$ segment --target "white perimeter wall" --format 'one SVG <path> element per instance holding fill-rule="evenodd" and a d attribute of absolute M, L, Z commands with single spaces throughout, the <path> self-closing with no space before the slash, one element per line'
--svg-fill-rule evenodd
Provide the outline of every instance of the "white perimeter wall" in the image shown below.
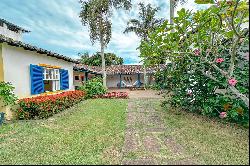
<path fill-rule="evenodd" d="M 15 94 L 20 98 L 27 97 L 31 95 L 30 73 L 30 64 L 38 65 L 40 63 L 47 64 L 55 66 L 61 66 L 63 70 L 64 69 L 68 70 L 69 72 L 69 90 L 73 90 L 74 89 L 73 82 L 73 63 L 45 55 L 42 55 L 32 51 L 28 51 L 21 48 L 11 46 L 4 44 L 3 45 L 2 52 L 3 56 L 4 74 L 4 81 L 7 82 L 11 82 L 12 84 L 15 88 Z"/>

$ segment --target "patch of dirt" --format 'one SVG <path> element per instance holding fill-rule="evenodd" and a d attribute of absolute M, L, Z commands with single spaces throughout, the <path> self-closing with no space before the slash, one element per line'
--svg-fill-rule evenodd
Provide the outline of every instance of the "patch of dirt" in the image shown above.
<path fill-rule="evenodd" d="M 164 163 L 164 165 L 201 165 L 192 159 L 180 159 L 182 160 L 169 161 Z"/>
<path fill-rule="evenodd" d="M 137 110 L 135 110 L 136 108 L 132 102 L 130 102 L 128 103 L 127 112 L 132 112 Z"/>
<path fill-rule="evenodd" d="M 122 165 L 157 165 L 156 161 L 152 159 L 135 159 L 133 160 L 124 160 L 122 163 Z"/>
<path fill-rule="evenodd" d="M 129 112 L 127 115 L 127 125 L 133 125 L 140 124 L 142 125 L 148 123 L 148 119 L 147 118 L 143 113 L 135 112 Z"/>
<path fill-rule="evenodd" d="M 163 127 L 164 128 L 158 127 L 152 127 L 150 128 L 145 128 L 144 130 L 145 132 L 156 133 L 162 133 L 166 131 L 167 129 Z"/>
<path fill-rule="evenodd" d="M 120 163 L 122 155 L 120 151 L 118 151 L 120 150 L 114 147 L 110 147 L 105 149 L 104 150 L 102 154 L 102 160 L 103 160 L 108 163 L 111 164 L 112 164 L 116 165 Z"/>
<path fill-rule="evenodd" d="M 152 115 L 154 116 L 149 116 L 149 123 L 159 126 L 165 125 L 164 124 L 164 123 L 162 119 L 159 115 Z"/>
<path fill-rule="evenodd" d="M 178 155 L 183 154 L 184 151 L 182 146 L 176 143 L 176 142 L 173 138 L 169 137 L 166 137 L 165 142 L 164 142 L 166 146 L 170 148 L 172 152 Z"/>
<path fill-rule="evenodd" d="M 125 133 L 125 140 L 123 150 L 124 152 L 128 152 L 135 151 L 139 149 L 139 146 L 140 142 L 139 144 L 138 133 L 137 135 L 136 131 L 132 130 L 127 130 Z"/>
<path fill-rule="evenodd" d="M 146 136 L 143 141 L 143 144 L 146 150 L 152 152 L 160 152 L 161 146 L 158 140 L 154 136 L 150 135 L 151 136 Z"/>

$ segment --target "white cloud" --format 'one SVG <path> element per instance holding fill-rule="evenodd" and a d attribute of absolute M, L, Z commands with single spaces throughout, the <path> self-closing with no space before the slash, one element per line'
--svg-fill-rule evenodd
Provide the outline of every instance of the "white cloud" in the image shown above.
<path fill-rule="evenodd" d="M 6 0 L 1 0 L 0 7 L 2 3 L 5 10 L 0 10 L 0 15 L 6 16 L 13 17 L 27 29 L 33 31 L 29 34 L 25 34 L 25 38 L 34 43 L 40 43 L 44 46 L 49 48 L 53 47 L 53 50 L 57 50 L 62 54 L 74 57 L 74 53 L 88 51 L 94 53 L 100 50 L 100 46 L 98 44 L 92 45 L 89 39 L 89 35 L 88 28 L 81 25 L 79 14 L 81 9 L 78 0 L 69 0 L 65 1 L 57 0 L 37 0 L 34 2 L 31 0 L 22 1 L 23 5 L 21 6 L 13 2 Z M 161 11 L 156 15 L 159 17 L 169 18 L 169 0 L 132 0 L 133 5 L 133 9 L 130 11 L 115 10 L 112 19 L 112 38 L 105 52 L 112 52 L 122 57 L 127 61 L 133 63 L 137 63 L 140 61 L 139 54 L 139 50 L 136 50 L 140 43 L 140 39 L 133 33 L 123 34 L 125 28 L 129 19 L 137 17 L 139 12 L 138 3 L 142 2 L 146 4 L 150 3 L 154 6 L 161 6 Z M 176 12 L 182 8 L 197 10 L 199 8 L 204 8 L 204 5 L 198 6 L 195 4 L 193 0 L 189 0 L 186 4 L 177 6 Z M 8 16 L 10 12 L 12 15 Z"/>

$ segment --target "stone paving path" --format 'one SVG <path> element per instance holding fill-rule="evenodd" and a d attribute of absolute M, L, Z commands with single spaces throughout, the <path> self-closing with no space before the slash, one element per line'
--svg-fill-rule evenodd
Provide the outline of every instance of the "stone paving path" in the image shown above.
<path fill-rule="evenodd" d="M 171 131 L 165 126 L 163 121 L 164 117 L 163 113 L 156 109 L 159 109 L 160 99 L 154 99 L 145 98 L 141 99 L 130 99 L 127 110 L 126 128 L 125 135 L 125 140 L 122 152 L 122 165 L 157 165 L 161 164 L 182 165 L 188 164 L 186 165 L 196 164 L 196 162 L 185 155 L 185 150 L 172 138 L 166 134 Z"/>

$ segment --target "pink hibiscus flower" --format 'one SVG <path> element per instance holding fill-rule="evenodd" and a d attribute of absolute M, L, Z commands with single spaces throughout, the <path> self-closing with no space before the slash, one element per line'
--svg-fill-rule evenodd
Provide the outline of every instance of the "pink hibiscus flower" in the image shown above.
<path fill-rule="evenodd" d="M 221 63 L 225 60 L 223 58 L 219 58 L 217 59 L 216 60 L 217 63 Z"/>
<path fill-rule="evenodd" d="M 200 50 L 199 49 L 195 49 L 194 52 L 195 55 L 198 56 L 200 55 Z"/>
<path fill-rule="evenodd" d="M 229 85 L 234 86 L 236 85 L 237 81 L 236 79 L 232 78 L 228 80 Z"/>
<path fill-rule="evenodd" d="M 221 119 L 222 117 L 222 119 L 227 117 L 227 113 L 225 112 L 221 112 L 219 116 Z"/>

